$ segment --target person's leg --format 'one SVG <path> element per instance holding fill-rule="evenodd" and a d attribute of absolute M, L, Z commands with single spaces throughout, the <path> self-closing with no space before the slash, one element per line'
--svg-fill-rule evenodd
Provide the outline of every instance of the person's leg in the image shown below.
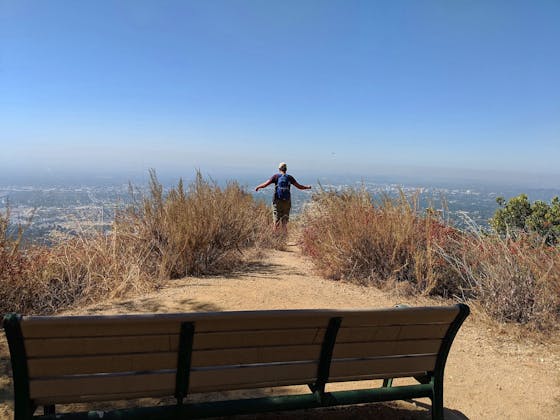
<path fill-rule="evenodd" d="M 283 201 L 279 201 L 278 208 L 278 215 L 279 215 L 282 232 L 283 235 L 287 236 L 287 225 L 289 221 L 289 216 L 291 208 L 291 202 L 290 200 L 287 200 Z"/>
<path fill-rule="evenodd" d="M 273 212 L 273 220 L 275 231 L 280 226 L 281 220 L 281 210 L 278 205 L 279 201 L 275 200 L 274 200 L 272 204 Z"/>

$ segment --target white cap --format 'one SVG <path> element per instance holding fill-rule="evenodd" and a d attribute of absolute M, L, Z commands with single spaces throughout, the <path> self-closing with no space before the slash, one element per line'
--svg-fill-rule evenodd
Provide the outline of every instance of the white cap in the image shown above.
<path fill-rule="evenodd" d="M 278 169 L 284 171 L 288 170 L 287 169 L 287 164 L 285 162 L 281 162 L 278 166 Z"/>

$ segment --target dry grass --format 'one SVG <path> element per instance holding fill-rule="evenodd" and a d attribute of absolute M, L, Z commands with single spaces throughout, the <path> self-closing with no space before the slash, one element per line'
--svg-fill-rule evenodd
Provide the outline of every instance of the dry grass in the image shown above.
<path fill-rule="evenodd" d="M 417 292 L 432 293 L 444 293 L 447 289 L 444 285 L 448 274 L 444 269 L 445 264 L 434 245 L 456 234 L 456 230 L 444 225 L 434 213 L 418 216 L 418 201 L 416 196 L 409 200 L 403 194 L 399 199 L 393 200 L 386 196 L 378 203 L 373 203 L 369 194 L 364 190 L 350 189 L 341 193 L 325 191 L 317 193 L 303 215 L 303 229 L 302 242 L 304 252 L 312 257 L 319 271 L 325 276 L 336 279 L 343 278 L 380 285 L 386 283 L 401 283 Z"/>
<path fill-rule="evenodd" d="M 156 289 L 167 279 L 193 275 L 230 272 L 245 262 L 243 253 L 250 248 L 271 246 L 274 242 L 268 209 L 263 203 L 258 203 L 236 183 L 230 183 L 224 189 L 198 175 L 196 179 L 185 191 L 182 181 L 166 195 L 152 170 L 151 175 L 150 194 L 135 205 L 117 215 L 112 231 L 107 235 L 97 233 L 64 241 L 50 248 L 33 246 L 21 250 L 20 243 L 21 235 L 14 240 L 8 236 L 9 211 L 0 216 L 0 313 L 9 312 L 48 314 L 64 308 L 109 298 L 141 293 Z"/>
<path fill-rule="evenodd" d="M 385 197 L 375 203 L 366 191 L 350 189 L 340 193 L 322 191 L 316 194 L 303 215 L 302 242 L 304 252 L 311 257 L 316 267 L 323 275 L 336 279 L 342 278 L 383 287 L 397 287 L 401 292 L 437 295 L 468 301 L 476 301 L 490 315 L 499 321 L 520 323 L 538 330 L 555 329 L 560 325 L 560 249 L 529 238 L 505 239 L 493 234 L 471 233 L 455 229 L 432 212 L 420 212 L 417 197 L 407 198 L 402 195 L 396 199 Z"/>
<path fill-rule="evenodd" d="M 244 250 L 255 246 L 267 247 L 271 242 L 270 210 L 263 204 L 257 202 L 235 182 L 229 182 L 225 188 L 220 188 L 216 183 L 204 179 L 199 172 L 194 182 L 185 190 L 182 181 L 165 196 L 161 185 L 152 170 L 149 197 L 145 198 L 140 205 L 132 208 L 117 217 L 114 230 L 132 237 L 153 255 L 157 278 L 176 278 L 188 275 L 201 275 L 220 272 L 228 272 L 244 261 L 241 257 Z"/>
<path fill-rule="evenodd" d="M 560 248 L 546 245 L 543 241 L 535 241 L 534 237 L 520 236 L 515 240 L 494 234 L 485 234 L 479 231 L 465 233 L 450 247 L 440 249 L 441 254 L 453 268 L 460 288 L 461 297 L 466 300 L 476 300 L 491 317 L 502 322 L 512 322 L 529 325 L 539 330 L 545 330 L 558 327 L 560 322 Z"/>

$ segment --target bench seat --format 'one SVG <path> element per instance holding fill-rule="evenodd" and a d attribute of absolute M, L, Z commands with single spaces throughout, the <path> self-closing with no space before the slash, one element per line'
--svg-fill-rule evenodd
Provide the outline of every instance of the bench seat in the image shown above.
<path fill-rule="evenodd" d="M 78 418 L 126 418 L 131 417 L 186 418 L 334 405 L 422 397 L 432 398 L 432 418 L 443 418 L 443 373 L 448 352 L 455 335 L 470 310 L 465 304 L 444 307 L 403 307 L 369 310 L 282 310 L 194 313 L 92 316 L 23 316 L 11 314 L 4 317 L 4 326 L 9 344 L 14 375 L 16 420 L 32 418 L 38 406 L 44 406 L 43 418 L 57 418 L 61 415 Z M 301 395 L 205 403 L 187 403 L 184 398 L 190 394 L 282 386 L 309 385 L 310 393 Z M 55 405 L 85 402 L 111 401 L 150 397 L 171 397 L 176 397 L 177 405 L 133 408 L 101 413 L 55 413 Z M 354 391 L 325 392 L 326 383 L 384 378 L 384 387 Z M 392 378 L 415 377 L 421 382 L 416 385 L 393 387 Z"/>

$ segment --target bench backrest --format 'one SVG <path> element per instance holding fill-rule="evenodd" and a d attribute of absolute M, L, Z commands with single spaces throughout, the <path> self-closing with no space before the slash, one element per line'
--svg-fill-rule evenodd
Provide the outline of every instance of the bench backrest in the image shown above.
<path fill-rule="evenodd" d="M 377 310 L 289 310 L 109 316 L 18 317 L 20 347 L 10 344 L 11 351 L 24 352 L 28 364 L 22 369 L 27 377 L 29 397 L 35 405 L 43 405 L 87 401 L 103 401 L 147 397 L 170 396 L 176 394 L 178 365 L 188 372 L 182 376 L 189 393 L 315 383 L 324 370 L 325 349 L 331 352 L 327 368 L 328 382 L 422 375 L 434 371 L 439 358 L 444 362 L 452 340 L 463 319 L 461 305 L 446 307 L 396 308 Z M 182 326 L 193 328 L 193 336 L 187 327 L 180 340 Z M 17 340 L 13 332 L 8 334 L 9 341 Z"/>

